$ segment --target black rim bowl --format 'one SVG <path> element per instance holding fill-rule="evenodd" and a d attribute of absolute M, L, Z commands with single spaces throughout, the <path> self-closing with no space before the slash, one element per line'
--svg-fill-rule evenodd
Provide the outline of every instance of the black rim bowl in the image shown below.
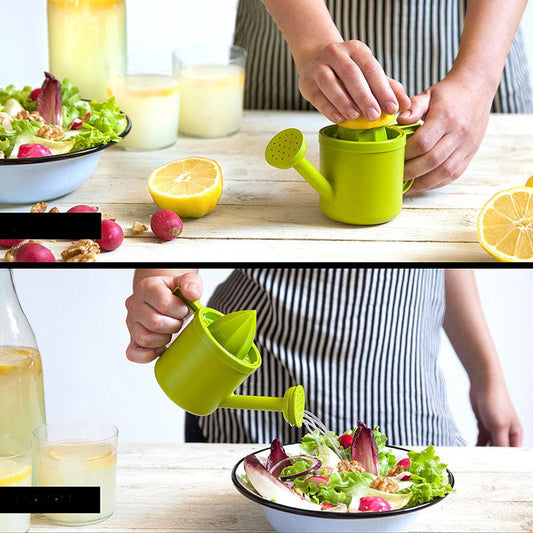
<path fill-rule="evenodd" d="M 84 155 L 88 155 L 105 149 L 110 146 L 118 144 L 116 140 L 111 142 L 93 147 L 84 150 L 55 155 L 40 157 L 26 158 L 0 159 L 0 166 L 19 165 L 43 163 L 67 159 L 79 157 Z M 126 127 L 119 135 L 122 139 L 130 132 L 132 124 L 128 116 L 124 113 L 123 113 L 127 121 Z"/>
<path fill-rule="evenodd" d="M 237 490 L 244 496 L 261 505 L 280 511 L 317 518 L 345 519 L 381 518 L 409 513 L 429 507 L 443 500 L 447 495 L 443 497 L 438 497 L 431 501 L 416 505 L 411 507 L 387 511 L 373 512 L 361 512 L 355 513 L 343 512 L 319 511 L 296 508 L 270 501 L 254 493 L 243 485 L 236 473 L 238 468 L 243 462 L 245 458 L 243 458 L 232 468 L 232 480 Z M 454 475 L 446 468 L 452 489 L 454 485 Z M 409 449 L 391 445 L 386 448 L 392 448 L 404 451 L 410 451 Z M 254 453 L 261 453 L 271 449 L 268 447 Z"/>

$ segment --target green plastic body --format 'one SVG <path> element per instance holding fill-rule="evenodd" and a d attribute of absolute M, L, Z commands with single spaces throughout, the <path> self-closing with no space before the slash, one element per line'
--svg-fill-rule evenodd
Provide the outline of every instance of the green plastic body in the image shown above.
<path fill-rule="evenodd" d="M 328 196 L 320 195 L 320 208 L 325 215 L 334 220 L 355 225 L 372 225 L 384 223 L 393 219 L 401 212 L 403 195 L 406 189 L 403 179 L 406 134 L 400 128 L 386 127 L 389 139 L 385 141 L 356 142 L 335 138 L 337 126 L 332 125 L 321 129 L 319 133 L 320 155 L 320 172 L 331 186 L 332 194 Z"/>
<path fill-rule="evenodd" d="M 238 358 L 223 348 L 211 334 L 208 325 L 223 314 L 209 308 L 200 308 L 191 321 L 159 358 L 154 369 L 156 378 L 160 386 L 170 399 L 185 410 L 196 415 L 207 415 L 213 412 L 254 372 L 261 366 L 261 358 L 259 352 L 253 343 L 245 358 Z"/>

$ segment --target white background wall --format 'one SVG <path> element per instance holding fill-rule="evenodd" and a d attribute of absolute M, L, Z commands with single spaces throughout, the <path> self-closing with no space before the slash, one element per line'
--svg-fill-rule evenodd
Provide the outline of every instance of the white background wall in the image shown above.
<path fill-rule="evenodd" d="M 127 0 L 128 20 L 128 47 L 131 54 L 144 50 L 148 43 L 151 49 L 169 53 L 175 47 L 198 42 L 231 43 L 237 0 L 202 0 L 194 2 L 187 0 Z M 0 49 L 4 51 L 0 68 L 0 87 L 13 83 L 17 85 L 29 84 L 39 86 L 42 81 L 42 71 L 48 67 L 46 8 L 46 0 L 0 0 L 0 19 L 2 23 L 0 34 Z M 529 2 L 522 22 L 531 72 L 533 72 L 533 3 Z"/>
<path fill-rule="evenodd" d="M 131 291 L 133 271 L 118 269 L 78 269 L 60 270 L 16 270 L 15 280 L 20 299 L 37 337 L 43 360 L 48 420 L 72 417 L 93 417 L 106 419 L 119 425 L 123 441 L 154 442 L 175 442 L 183 440 L 183 412 L 169 400 L 159 388 L 153 375 L 153 364 L 141 365 L 130 362 L 124 357 L 129 338 L 125 324 L 126 311 L 123 303 Z M 532 380 L 533 370 L 533 329 L 530 324 L 533 313 L 533 270 L 493 269 L 475 271 L 486 316 L 501 359 L 511 396 L 525 430 L 525 445 L 533 446 Z M 467 378 L 453 351 L 443 337 L 441 361 L 447 379 L 450 402 L 460 428 L 470 444 L 476 444 L 476 424 L 469 406 Z M 205 269 L 201 271 L 205 283 L 204 304 L 218 283 L 230 271 Z"/>

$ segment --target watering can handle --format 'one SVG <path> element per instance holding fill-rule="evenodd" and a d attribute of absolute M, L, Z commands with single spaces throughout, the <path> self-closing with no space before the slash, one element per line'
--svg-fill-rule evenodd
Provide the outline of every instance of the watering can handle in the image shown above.
<path fill-rule="evenodd" d="M 395 125 L 396 128 L 400 129 L 405 132 L 407 139 L 409 139 L 422 124 L 420 121 L 415 123 L 406 125 Z M 403 193 L 406 193 L 411 187 L 414 182 L 414 178 L 403 182 Z"/>
<path fill-rule="evenodd" d="M 200 302 L 196 301 L 191 301 L 185 298 L 182 293 L 180 287 L 176 287 L 173 291 L 173 294 L 179 297 L 187 306 L 191 312 L 195 314 L 202 310 L 203 308 L 202 304 Z"/>

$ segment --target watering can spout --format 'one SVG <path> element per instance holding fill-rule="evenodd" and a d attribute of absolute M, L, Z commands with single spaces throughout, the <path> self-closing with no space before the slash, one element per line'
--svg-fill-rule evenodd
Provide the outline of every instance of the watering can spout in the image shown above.
<path fill-rule="evenodd" d="M 333 189 L 329 181 L 305 158 L 306 148 L 306 143 L 303 134 L 300 130 L 294 128 L 290 128 L 280 132 L 273 137 L 268 144 L 265 151 L 265 160 L 272 166 L 282 169 L 294 168 L 319 194 L 324 200 L 331 201 L 333 198 Z"/>

